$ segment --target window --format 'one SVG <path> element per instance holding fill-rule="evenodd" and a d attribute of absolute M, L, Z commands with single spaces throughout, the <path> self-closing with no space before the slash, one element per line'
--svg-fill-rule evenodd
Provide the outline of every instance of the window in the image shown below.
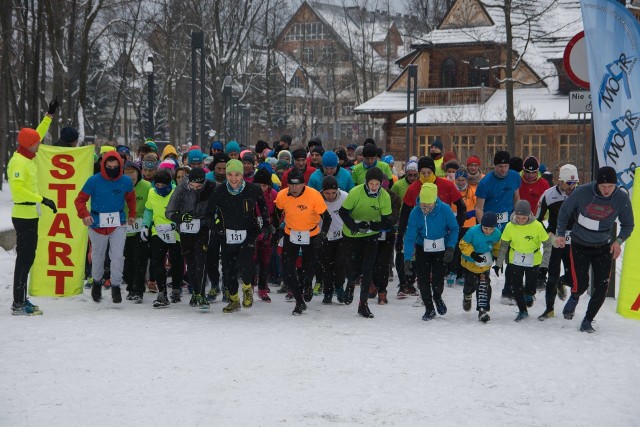
<path fill-rule="evenodd" d="M 476 152 L 476 135 L 455 135 L 452 140 L 453 142 L 453 150 L 456 154 L 458 160 L 460 164 L 464 164 L 463 162 L 471 155 Z"/>
<path fill-rule="evenodd" d="M 547 145 L 547 139 L 546 135 L 540 134 L 534 134 L 530 135 L 524 135 L 522 138 L 522 158 L 525 159 L 526 157 L 533 156 L 539 159 L 548 156 L 544 156 Z"/>
<path fill-rule="evenodd" d="M 299 22 L 294 24 L 285 36 L 285 41 L 315 40 L 326 39 L 330 39 L 330 36 L 327 32 L 324 24 L 320 22 Z"/>
<path fill-rule="evenodd" d="M 322 55 L 324 60 L 327 61 L 332 61 L 335 59 L 336 51 L 334 45 L 329 45 L 331 46 L 326 46 L 322 48 Z"/>
<path fill-rule="evenodd" d="M 496 152 L 500 151 L 505 150 L 505 135 L 487 135 L 486 151 L 485 149 L 486 157 L 483 159 L 481 158 L 483 165 L 493 165 L 493 159 Z"/>
<path fill-rule="evenodd" d="M 577 163 L 579 158 L 579 154 L 580 138 L 578 134 L 561 134 L 559 141 L 559 154 L 558 158 L 560 163 L 564 163 L 568 162 L 573 164 Z"/>
<path fill-rule="evenodd" d="M 297 113 L 296 103 L 290 103 L 288 104 L 287 105 L 287 111 L 289 115 L 296 115 Z"/>
<path fill-rule="evenodd" d="M 470 61 L 469 65 L 469 69 L 468 86 L 474 87 L 483 85 L 488 86 L 489 80 L 489 61 L 485 58 L 479 57 L 475 57 Z"/>
<path fill-rule="evenodd" d="M 306 63 L 311 63 L 313 62 L 314 52 L 313 48 L 308 47 L 304 47 L 303 50 L 303 62 Z"/>
<path fill-rule="evenodd" d="M 292 79 L 291 80 L 291 87 L 294 88 L 304 88 L 304 86 L 302 80 L 298 75 L 294 75 Z"/>
<path fill-rule="evenodd" d="M 347 102 L 343 102 L 341 106 L 341 115 L 344 116 L 351 116 L 353 113 L 353 108 L 355 107 L 354 103 Z"/>
<path fill-rule="evenodd" d="M 441 87 L 446 88 L 457 87 L 456 70 L 456 66 L 455 62 L 452 58 L 448 58 L 442 63 L 441 70 Z"/>
<path fill-rule="evenodd" d="M 418 138 L 417 156 L 429 156 L 429 148 L 433 142 L 437 139 L 442 140 L 440 135 L 419 135 Z"/>

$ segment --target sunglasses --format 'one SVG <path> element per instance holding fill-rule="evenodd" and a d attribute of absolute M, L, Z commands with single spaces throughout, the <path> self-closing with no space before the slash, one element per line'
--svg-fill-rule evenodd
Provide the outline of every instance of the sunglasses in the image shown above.
<path fill-rule="evenodd" d="M 538 170 L 533 171 L 525 170 L 524 172 L 528 174 L 537 174 L 538 172 Z"/>
<path fill-rule="evenodd" d="M 565 181 L 566 184 L 570 186 L 573 186 L 578 184 L 578 181 Z"/>

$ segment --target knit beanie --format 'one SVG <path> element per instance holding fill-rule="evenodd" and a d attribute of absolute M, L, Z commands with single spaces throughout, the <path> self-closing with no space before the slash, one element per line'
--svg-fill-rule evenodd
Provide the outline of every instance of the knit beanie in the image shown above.
<path fill-rule="evenodd" d="M 253 183 L 256 184 L 264 184 L 270 186 L 272 185 L 271 173 L 265 168 L 259 168 L 255 173 L 253 179 Z"/>
<path fill-rule="evenodd" d="M 538 161 L 535 157 L 531 156 L 526 158 L 523 164 L 523 169 L 530 172 L 534 172 L 538 171 L 540 167 Z"/>
<path fill-rule="evenodd" d="M 231 141 L 226 144 L 226 148 L 225 151 L 227 154 L 232 153 L 240 153 L 240 148 L 237 142 L 235 141 Z"/>
<path fill-rule="evenodd" d="M 517 215 L 528 216 L 531 214 L 531 207 L 529 202 L 525 200 L 519 200 L 516 204 L 514 209 L 514 213 Z"/>
<path fill-rule="evenodd" d="M 367 158 L 376 157 L 376 147 L 372 144 L 366 144 L 363 149 L 362 154 L 363 157 Z"/>
<path fill-rule="evenodd" d="M 40 136 L 36 130 L 31 128 L 22 128 L 18 134 L 18 144 L 22 147 L 29 148 L 35 145 L 40 142 Z"/>
<path fill-rule="evenodd" d="M 188 162 L 189 164 L 194 163 L 201 163 L 203 160 L 203 153 L 199 149 L 197 150 L 193 150 L 188 152 Z"/>
<path fill-rule="evenodd" d="M 488 211 L 483 214 L 481 221 L 481 225 L 485 227 L 492 228 L 496 227 L 497 225 L 497 215 L 493 212 Z"/>
<path fill-rule="evenodd" d="M 405 172 L 410 171 L 414 171 L 418 172 L 418 163 L 415 161 L 410 160 L 410 161 L 407 162 L 405 166 Z"/>
<path fill-rule="evenodd" d="M 60 140 L 68 144 L 72 143 L 78 140 L 79 136 L 79 134 L 77 130 L 72 127 L 65 127 L 61 129 L 60 134 Z"/>
<path fill-rule="evenodd" d="M 504 151 L 498 151 L 494 156 L 494 165 L 507 164 L 509 164 L 510 160 L 510 156 L 508 152 Z"/>
<path fill-rule="evenodd" d="M 188 180 L 189 182 L 198 183 L 204 183 L 205 181 L 205 173 L 203 169 L 199 167 L 195 167 L 189 172 L 188 176 Z"/>
<path fill-rule="evenodd" d="M 285 156 L 289 158 L 290 161 L 292 158 L 291 152 L 287 150 L 282 150 L 280 151 L 279 151 L 277 156 L 277 160 L 281 160 L 283 156 Z"/>
<path fill-rule="evenodd" d="M 155 183 L 162 183 L 168 185 L 171 183 L 171 177 L 170 173 L 166 170 L 164 169 L 160 169 L 156 171 L 154 175 L 154 179 L 153 179 Z"/>
<path fill-rule="evenodd" d="M 479 166 L 481 166 L 481 162 L 479 157 L 474 155 L 470 156 L 469 156 L 466 162 L 466 165 L 474 164 L 474 163 L 478 165 Z"/>
<path fill-rule="evenodd" d="M 430 204 L 436 202 L 437 196 L 437 186 L 432 183 L 425 183 L 421 185 L 420 194 L 420 202 Z"/>
<path fill-rule="evenodd" d="M 303 149 L 295 149 L 292 154 L 293 160 L 304 158 L 308 157 L 307 156 L 307 154 L 305 150 Z"/>
<path fill-rule="evenodd" d="M 435 165 L 434 160 L 428 157 L 424 156 L 418 159 L 418 171 L 420 171 L 424 168 L 428 168 L 432 170 L 431 171 L 435 173 Z"/>
<path fill-rule="evenodd" d="M 241 160 L 243 162 L 247 162 L 253 164 L 255 163 L 255 156 L 252 152 L 248 151 L 249 152 L 246 152 L 242 155 Z"/>
<path fill-rule="evenodd" d="M 331 151 L 328 151 L 323 154 L 322 159 L 322 166 L 325 167 L 333 168 L 338 166 L 338 158 L 337 154 Z"/>
<path fill-rule="evenodd" d="M 287 178 L 287 183 L 290 184 L 304 184 L 304 177 L 302 171 L 296 168 L 294 168 L 289 171 Z"/>
<path fill-rule="evenodd" d="M 232 172 L 236 172 L 243 173 L 244 169 L 242 163 L 238 160 L 236 159 L 232 159 L 227 162 L 226 171 L 227 175 L 228 174 Z"/>
<path fill-rule="evenodd" d="M 605 166 L 598 169 L 596 177 L 597 184 L 617 184 L 618 181 L 616 172 L 614 168 L 609 166 Z"/>

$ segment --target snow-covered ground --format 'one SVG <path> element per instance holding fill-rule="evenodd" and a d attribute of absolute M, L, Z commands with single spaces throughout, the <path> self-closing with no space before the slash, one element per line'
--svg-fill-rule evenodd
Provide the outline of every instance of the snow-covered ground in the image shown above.
<path fill-rule="evenodd" d="M 273 304 L 256 301 L 251 309 L 223 316 L 221 302 L 214 303 L 210 312 L 197 312 L 184 301 L 161 311 L 151 308 L 152 295 L 146 294 L 143 305 L 112 304 L 109 297 L 96 305 L 87 294 L 65 299 L 32 298 L 44 311 L 44 316 L 14 317 L 9 314 L 15 252 L 0 250 L 0 426 L 146 425 L 289 426 L 340 425 L 440 425 L 631 426 L 640 424 L 640 408 L 638 404 L 640 323 L 616 315 L 614 299 L 607 299 L 595 322 L 596 334 L 577 332 L 589 297 L 584 297 L 572 322 L 559 317 L 542 322 L 535 319 L 544 309 L 544 294 L 540 292 L 527 320 L 515 324 L 516 308 L 498 304 L 503 278 L 494 281 L 490 323 L 478 323 L 475 311 L 463 313 L 461 287 L 446 288 L 444 298 L 450 312 L 426 323 L 421 320 L 423 309 L 411 306 L 415 299 L 398 300 L 395 296 L 395 282 L 388 288 L 394 292 L 387 307 L 370 302 L 375 319 L 357 317 L 355 304 L 324 306 L 316 296 L 303 316 L 290 316 L 293 304 L 285 302 L 283 295 L 272 293 Z M 564 303 L 557 301 L 556 312 L 560 312 Z"/>

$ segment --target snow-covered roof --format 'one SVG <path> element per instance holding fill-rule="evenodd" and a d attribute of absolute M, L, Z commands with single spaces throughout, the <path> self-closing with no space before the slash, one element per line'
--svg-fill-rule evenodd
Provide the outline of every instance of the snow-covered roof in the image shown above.
<path fill-rule="evenodd" d="M 407 110 L 407 96 L 406 92 L 398 91 L 385 91 L 380 94 L 372 98 L 360 105 L 354 108 L 354 113 L 366 114 L 367 113 L 392 112 L 402 112 Z M 413 109 L 413 94 L 410 101 L 410 108 Z"/>
<path fill-rule="evenodd" d="M 546 83 L 553 93 L 558 90 L 558 83 L 555 66 L 549 60 L 562 58 L 565 47 L 571 38 L 583 29 L 579 1 L 575 0 L 541 0 L 535 2 L 519 3 L 514 8 L 511 15 L 513 34 L 513 46 L 515 51 L 521 54 L 523 59 L 540 78 L 545 78 Z M 504 13 L 498 6 L 504 7 L 504 0 L 485 0 L 481 3 L 494 25 L 474 26 L 459 28 L 440 28 L 420 37 L 421 41 L 435 46 L 457 44 L 497 43 L 502 44 L 506 43 L 505 19 Z M 533 25 L 517 25 L 537 14 L 542 14 L 542 19 L 531 21 Z"/>
<path fill-rule="evenodd" d="M 474 104 L 439 106 L 431 106 L 421 109 L 417 114 L 417 124 L 422 125 L 445 124 L 505 123 L 506 117 L 506 90 L 498 90 L 483 104 Z M 514 89 L 514 110 L 517 121 L 537 122 L 542 121 L 558 121 L 577 120 L 578 114 L 569 114 L 569 99 L 567 95 L 559 95 L 551 94 L 547 88 L 524 88 L 522 89 Z M 399 125 L 406 125 L 407 121 L 406 117 L 395 122 Z"/>

